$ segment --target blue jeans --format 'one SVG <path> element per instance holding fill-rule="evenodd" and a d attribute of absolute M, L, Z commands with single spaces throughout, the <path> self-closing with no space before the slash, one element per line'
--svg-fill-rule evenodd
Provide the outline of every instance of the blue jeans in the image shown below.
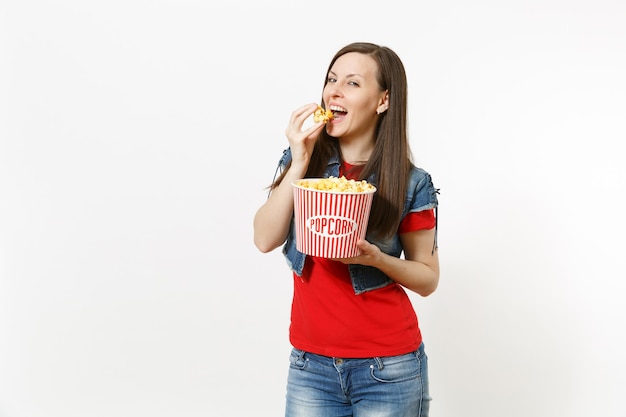
<path fill-rule="evenodd" d="M 430 401 L 428 385 L 427 355 L 422 344 L 417 351 L 399 356 L 356 359 L 334 358 L 309 353 L 294 348 L 291 352 L 286 395 L 286 417 L 428 417 Z"/>

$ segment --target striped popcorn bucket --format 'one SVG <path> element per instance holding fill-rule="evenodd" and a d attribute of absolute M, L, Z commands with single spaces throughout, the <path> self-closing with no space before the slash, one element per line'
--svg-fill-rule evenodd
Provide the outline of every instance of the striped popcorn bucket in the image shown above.
<path fill-rule="evenodd" d="M 346 258 L 360 255 L 360 251 L 356 245 L 357 241 L 365 237 L 374 193 L 376 190 L 364 192 L 350 192 L 324 191 L 302 187 L 294 183 L 294 206 L 296 237 L 296 246 L 299 251 L 312 256 L 328 258 Z"/>

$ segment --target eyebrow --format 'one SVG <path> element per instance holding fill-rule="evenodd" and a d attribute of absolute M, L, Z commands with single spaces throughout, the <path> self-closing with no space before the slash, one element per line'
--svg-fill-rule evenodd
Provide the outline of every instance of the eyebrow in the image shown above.
<path fill-rule="evenodd" d="M 360 74 L 356 73 L 349 73 L 351 74 L 347 74 L 346 78 L 354 77 L 355 76 L 359 77 L 364 78 L 364 76 Z M 332 71 L 328 71 L 330 72 L 328 73 L 336 76 L 337 74 Z"/>

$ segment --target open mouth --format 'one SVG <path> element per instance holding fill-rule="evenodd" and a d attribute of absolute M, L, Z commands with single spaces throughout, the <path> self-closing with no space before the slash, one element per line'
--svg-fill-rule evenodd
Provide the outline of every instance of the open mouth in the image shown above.
<path fill-rule="evenodd" d="M 332 111 L 333 115 L 333 118 L 339 117 L 343 117 L 344 116 L 348 113 L 347 109 L 344 108 L 340 106 L 332 105 L 328 108 Z"/>

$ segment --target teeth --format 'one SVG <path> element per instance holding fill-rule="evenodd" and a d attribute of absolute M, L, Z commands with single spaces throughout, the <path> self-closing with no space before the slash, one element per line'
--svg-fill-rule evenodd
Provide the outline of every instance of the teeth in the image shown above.
<path fill-rule="evenodd" d="M 330 110 L 335 111 L 343 112 L 347 112 L 348 111 L 344 108 L 339 106 L 331 105 L 333 106 L 329 106 Z"/>

